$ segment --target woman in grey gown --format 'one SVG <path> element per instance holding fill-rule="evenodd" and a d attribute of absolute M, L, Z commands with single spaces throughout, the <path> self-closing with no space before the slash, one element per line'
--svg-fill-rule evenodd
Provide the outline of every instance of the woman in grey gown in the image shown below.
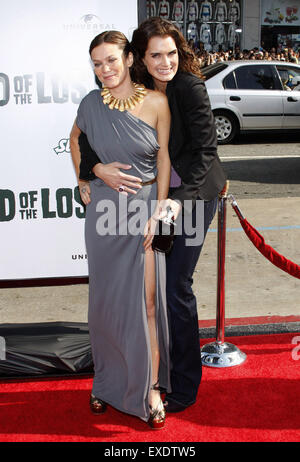
<path fill-rule="evenodd" d="M 94 377 L 90 405 L 92 411 L 99 414 L 104 412 L 109 404 L 121 411 L 137 416 L 148 422 L 151 428 L 163 428 L 165 421 L 165 412 L 160 396 L 160 388 L 169 390 L 169 345 L 165 287 L 165 255 L 153 251 L 151 245 L 157 219 L 165 210 L 170 178 L 170 162 L 168 152 L 168 141 L 170 126 L 170 116 L 167 98 L 159 92 L 146 89 L 133 83 L 130 77 L 130 69 L 133 59 L 126 36 L 117 31 L 107 31 L 95 37 L 90 46 L 90 54 L 96 75 L 103 85 L 103 89 L 92 90 L 82 101 L 70 135 L 71 152 L 83 200 L 87 204 L 85 232 L 89 273 L 89 305 L 88 320 L 94 366 Z M 85 189 L 87 185 L 82 186 L 79 179 L 80 152 L 77 139 L 82 131 L 86 134 L 89 142 L 101 160 L 103 171 L 102 179 L 97 178 L 89 183 L 89 199 L 85 200 Z M 133 180 L 140 182 L 132 195 L 129 181 L 121 183 L 119 173 L 123 169 L 132 175 Z M 105 172 L 111 173 L 115 170 L 119 172 L 114 189 L 105 184 Z"/>

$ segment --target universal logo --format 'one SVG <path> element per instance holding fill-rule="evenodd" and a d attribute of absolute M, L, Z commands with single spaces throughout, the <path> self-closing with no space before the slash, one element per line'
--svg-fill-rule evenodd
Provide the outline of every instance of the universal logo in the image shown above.
<path fill-rule="evenodd" d="M 107 23 L 99 18 L 99 17 L 93 14 L 86 14 L 81 17 L 78 22 L 67 24 L 63 24 L 63 28 L 68 31 L 78 30 L 87 31 L 92 31 L 96 33 L 99 33 L 106 30 L 111 30 L 116 28 L 114 24 L 110 23 Z"/>

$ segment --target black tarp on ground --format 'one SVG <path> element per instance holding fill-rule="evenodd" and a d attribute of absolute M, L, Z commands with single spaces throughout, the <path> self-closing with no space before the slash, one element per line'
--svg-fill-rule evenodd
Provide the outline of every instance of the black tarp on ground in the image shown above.
<path fill-rule="evenodd" d="M 0 378 L 15 378 L 52 376 L 63 375 L 69 375 L 93 372 L 93 366 L 89 336 L 88 327 L 86 323 L 68 323 L 57 322 L 53 323 L 17 324 L 4 324 L 0 325 L 0 345 L 1 349 L 0 360 Z"/>

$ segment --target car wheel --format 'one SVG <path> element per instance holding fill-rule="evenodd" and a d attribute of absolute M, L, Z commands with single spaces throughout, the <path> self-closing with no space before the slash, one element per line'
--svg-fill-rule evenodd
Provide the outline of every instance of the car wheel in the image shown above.
<path fill-rule="evenodd" d="M 217 139 L 219 144 L 226 144 L 231 142 L 237 135 L 239 130 L 239 126 L 235 116 L 225 111 L 214 111 L 214 113 L 217 135 Z"/>

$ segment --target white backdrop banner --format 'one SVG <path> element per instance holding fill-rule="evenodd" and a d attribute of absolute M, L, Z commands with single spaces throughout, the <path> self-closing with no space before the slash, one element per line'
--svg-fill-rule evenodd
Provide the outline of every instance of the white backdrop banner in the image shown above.
<path fill-rule="evenodd" d="M 293 26 L 300 26 L 300 0 L 261 0 L 261 25 L 284 26 L 288 25 Z"/>
<path fill-rule="evenodd" d="M 49 2 L 16 0 L 1 4 L 0 120 L 1 126 L 0 149 L 1 155 L 0 184 L 0 223 L 1 231 L 0 250 L 1 254 L 0 273 L 1 280 L 53 277 L 87 276 L 87 260 L 84 239 L 84 209 L 81 203 L 70 153 L 69 136 L 81 99 L 96 86 L 88 51 L 91 40 L 104 30 L 115 29 L 122 31 L 130 40 L 132 32 L 137 25 L 137 1 L 133 0 L 53 0 Z"/>

